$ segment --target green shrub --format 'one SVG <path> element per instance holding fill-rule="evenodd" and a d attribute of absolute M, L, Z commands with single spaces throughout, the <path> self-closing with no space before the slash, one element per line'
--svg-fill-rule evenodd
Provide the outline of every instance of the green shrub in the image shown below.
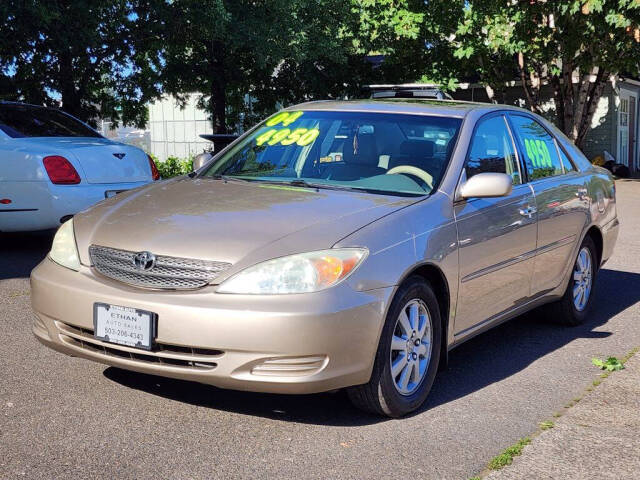
<path fill-rule="evenodd" d="M 164 179 L 187 174 L 191 172 L 193 168 L 193 157 L 189 157 L 185 159 L 181 159 L 177 157 L 172 156 L 167 158 L 167 160 L 163 162 L 154 158 L 157 167 L 161 177 Z"/>

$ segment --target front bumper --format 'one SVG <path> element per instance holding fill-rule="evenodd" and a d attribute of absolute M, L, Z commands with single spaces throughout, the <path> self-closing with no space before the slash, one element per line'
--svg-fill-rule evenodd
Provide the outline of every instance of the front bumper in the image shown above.
<path fill-rule="evenodd" d="M 86 266 L 78 273 L 62 267 L 47 258 L 31 273 L 32 303 L 37 318 L 32 331 L 42 343 L 60 352 L 135 371 L 209 384 L 224 388 L 264 392 L 299 394 L 319 392 L 368 382 L 370 376 L 387 305 L 392 294 L 392 287 L 359 293 L 344 283 L 325 291 L 308 294 L 262 296 L 217 294 L 214 287 L 188 292 L 159 292 L 133 288 L 99 276 Z M 158 314 L 157 346 L 150 352 L 102 342 L 93 338 L 93 302 L 101 302 L 152 311 Z"/>

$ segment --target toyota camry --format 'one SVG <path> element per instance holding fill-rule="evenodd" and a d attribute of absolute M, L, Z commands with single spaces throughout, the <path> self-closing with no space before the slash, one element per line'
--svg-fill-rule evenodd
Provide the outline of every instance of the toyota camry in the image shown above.
<path fill-rule="evenodd" d="M 447 101 L 389 100 L 311 102 L 278 112 L 236 140 L 193 174 L 138 188 L 103 201 L 60 226 L 50 253 L 31 274 L 33 307 L 37 315 L 33 330 L 40 342 L 63 353 L 135 371 L 247 391 L 301 394 L 345 388 L 356 406 L 377 414 L 398 417 L 421 407 L 439 369 L 445 368 L 450 350 L 476 335 L 537 306 L 561 324 L 578 325 L 589 316 L 598 269 L 612 254 L 618 231 L 614 182 L 607 171 L 591 165 L 573 143 L 545 119 L 516 107 Z"/>

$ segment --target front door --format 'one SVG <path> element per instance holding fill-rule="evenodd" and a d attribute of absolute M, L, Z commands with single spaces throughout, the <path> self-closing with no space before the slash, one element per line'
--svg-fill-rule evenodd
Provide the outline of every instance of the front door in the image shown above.
<path fill-rule="evenodd" d="M 535 199 L 529 184 L 523 184 L 520 163 L 514 147 L 513 139 L 504 115 L 498 114 L 482 119 L 474 132 L 465 167 L 466 178 L 482 172 L 498 172 L 510 174 L 514 184 L 512 193 L 505 197 L 468 199 L 457 202 L 454 208 L 458 232 L 459 258 L 459 293 L 455 324 L 456 335 L 461 335 L 497 315 L 524 303 L 529 299 L 533 265 L 533 257 L 536 246 L 536 224 Z"/>
<path fill-rule="evenodd" d="M 637 159 L 636 144 L 636 98 L 633 96 L 629 96 L 629 145 L 628 143 L 629 155 L 628 164 L 631 171 L 637 170 L 636 157 Z"/>
<path fill-rule="evenodd" d="M 635 122 L 636 124 L 635 113 L 635 106 L 636 100 L 630 91 L 621 88 L 620 90 L 617 123 L 617 151 L 616 162 L 629 166 L 631 171 L 634 167 Z"/>

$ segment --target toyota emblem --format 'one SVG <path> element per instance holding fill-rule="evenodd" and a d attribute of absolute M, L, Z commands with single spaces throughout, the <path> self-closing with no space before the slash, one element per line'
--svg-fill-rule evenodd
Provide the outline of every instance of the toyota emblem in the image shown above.
<path fill-rule="evenodd" d="M 155 266 L 156 258 L 154 254 L 147 251 L 136 253 L 133 259 L 133 263 L 138 270 L 146 271 L 150 270 Z"/>

